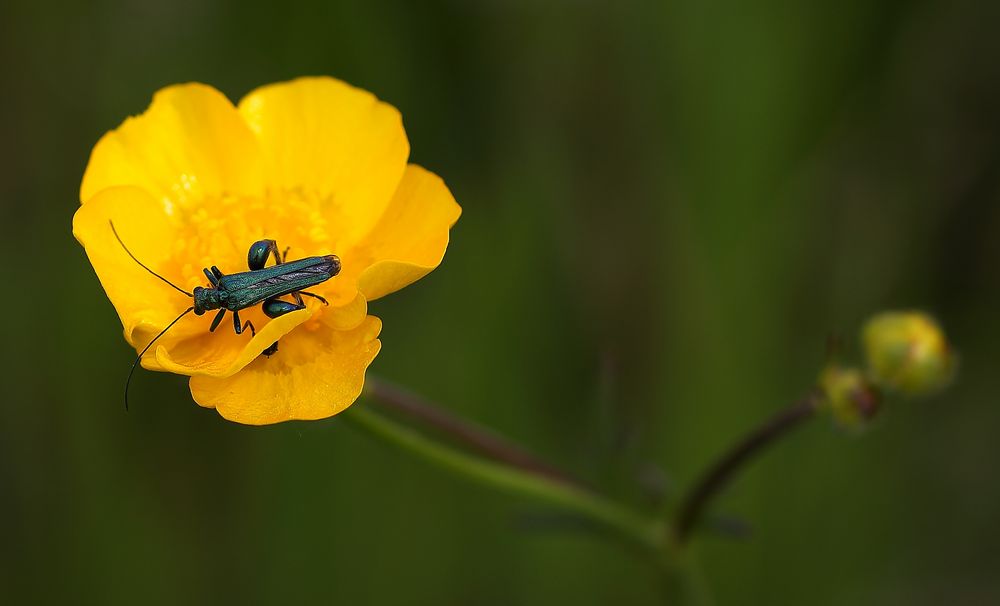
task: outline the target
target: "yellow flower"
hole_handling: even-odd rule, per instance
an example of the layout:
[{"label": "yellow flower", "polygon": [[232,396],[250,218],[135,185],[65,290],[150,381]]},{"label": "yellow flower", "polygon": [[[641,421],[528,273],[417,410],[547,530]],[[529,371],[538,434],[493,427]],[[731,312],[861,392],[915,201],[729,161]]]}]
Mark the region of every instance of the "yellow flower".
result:
[{"label": "yellow flower", "polygon": [[[248,247],[257,240],[272,238],[293,259],[334,253],[341,258],[341,273],[310,290],[328,299],[328,307],[309,297],[306,308],[269,320],[257,305],[239,313],[257,327],[256,336],[236,335],[230,322],[209,333],[209,316],[187,315],[162,337],[141,360],[143,368],[189,375],[193,399],[234,421],[251,424],[329,417],[347,408],[361,393],[365,370],[379,351],[380,319],[367,315],[367,303],[422,278],[441,262],[460,209],[440,177],[408,162],[409,146],[399,111],[370,94],[331,78],[318,77],[264,86],[250,93],[235,106],[215,88],[200,84],[175,85],[158,91],[146,112],[105,135],[94,148],[81,185],[81,204],[73,219],[73,233],[83,246],[123,324],[125,338],[138,352],[192,302],[140,267],[121,248],[109,226],[109,220],[138,259],[185,290],[208,285],[202,269],[216,264],[225,274],[246,271]],[[280,338],[279,351],[268,358],[259,354]]]},{"label": "yellow flower", "polygon": [[919,311],[883,312],[870,319],[863,329],[862,336],[870,374],[875,381],[886,388],[912,396],[919,396],[933,394],[946,386],[953,376],[955,368],[955,357],[942,329],[932,317]]}]

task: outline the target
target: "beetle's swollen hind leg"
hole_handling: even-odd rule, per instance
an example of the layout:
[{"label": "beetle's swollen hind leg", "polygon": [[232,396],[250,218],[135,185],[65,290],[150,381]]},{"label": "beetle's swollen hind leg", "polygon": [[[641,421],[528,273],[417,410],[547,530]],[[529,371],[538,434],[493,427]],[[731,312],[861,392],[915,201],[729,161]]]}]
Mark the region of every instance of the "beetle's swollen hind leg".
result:
[{"label": "beetle's swollen hind leg", "polygon": [[248,252],[248,266],[250,270],[258,270],[264,268],[269,257],[273,255],[276,265],[281,265],[284,256],[280,254],[275,240],[265,239],[256,242],[252,244]]},{"label": "beetle's swollen hind leg", "polygon": [[214,332],[221,322],[227,310],[222,307],[216,315],[213,320],[210,327],[210,332]]},{"label": "beetle's swollen hind leg", "polygon": [[291,312],[306,308],[305,305],[295,304],[275,298],[271,298],[264,301],[262,308],[264,312],[268,317],[273,319]]},{"label": "beetle's swollen hind leg", "polygon": [[255,330],[252,322],[248,320],[241,325],[238,313],[238,311],[233,310],[234,329],[237,335],[242,334],[245,329],[249,328],[253,338],[255,335]]},{"label": "beetle's swollen hind leg", "polygon": [[[276,318],[291,312],[306,308],[301,303],[301,299],[298,299],[300,304],[295,304],[280,300],[276,297],[264,301],[262,305],[262,309],[269,318]],[[261,353],[267,358],[278,352],[278,343],[276,340]]]}]

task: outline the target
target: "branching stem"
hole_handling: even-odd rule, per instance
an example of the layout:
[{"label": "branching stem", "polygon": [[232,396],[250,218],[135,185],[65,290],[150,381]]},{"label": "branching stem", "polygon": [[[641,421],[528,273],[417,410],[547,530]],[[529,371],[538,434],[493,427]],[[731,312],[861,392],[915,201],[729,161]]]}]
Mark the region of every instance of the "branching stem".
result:
[{"label": "branching stem", "polygon": [[[540,460],[520,446],[484,428],[455,416],[407,391],[370,377],[363,393],[368,402],[357,404],[339,417],[365,430],[371,435],[452,472],[507,493],[530,498],[575,514],[602,528],[614,531],[616,535],[651,555],[662,568],[673,593],[681,590],[683,602],[704,604],[711,601],[702,583],[683,564],[686,557],[683,548],[712,500],[753,457],[814,415],[822,401],[817,393],[810,393],[790,407],[776,414],[747,435],[710,466],[682,501],[670,527],[665,521],[653,519],[580,485],[567,474]],[[446,444],[401,424],[373,409],[372,404],[377,404],[394,416],[407,418],[447,438],[453,445]]]}]

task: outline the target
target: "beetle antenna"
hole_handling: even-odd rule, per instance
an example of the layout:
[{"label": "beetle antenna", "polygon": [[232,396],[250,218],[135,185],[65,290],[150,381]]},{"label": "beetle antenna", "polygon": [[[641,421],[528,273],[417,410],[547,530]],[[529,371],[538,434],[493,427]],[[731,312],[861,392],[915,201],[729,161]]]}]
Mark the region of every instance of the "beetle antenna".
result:
[{"label": "beetle antenna", "polygon": [[171,282],[164,277],[152,270],[136,258],[134,254],[129,250],[120,237],[113,223],[110,219],[109,223],[114,234],[119,243],[128,255],[139,265],[145,269],[150,273],[177,290],[188,296],[193,298],[193,294],[182,289]]},{"label": "beetle antenna", "polygon": [[149,342],[137,356],[130,369],[125,386],[124,395],[125,410],[128,411],[128,391],[130,382],[134,372],[142,357],[158,339],[164,335],[170,328],[186,315],[194,310],[194,307],[192,306],[178,316],[151,341]]}]

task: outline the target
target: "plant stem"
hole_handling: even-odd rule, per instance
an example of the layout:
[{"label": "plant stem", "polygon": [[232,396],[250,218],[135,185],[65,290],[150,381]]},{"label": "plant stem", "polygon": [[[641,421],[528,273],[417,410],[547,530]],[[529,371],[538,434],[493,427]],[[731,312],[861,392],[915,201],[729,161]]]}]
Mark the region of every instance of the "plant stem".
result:
[{"label": "plant stem", "polygon": [[744,465],[767,446],[775,442],[807,419],[812,417],[816,411],[820,401],[818,394],[811,392],[790,407],[777,413],[735,445],[713,464],[706,471],[683,500],[675,520],[674,530],[676,543],[681,546],[689,539],[692,531],[696,526],[712,498],[718,494]]},{"label": "plant stem", "polygon": [[580,485],[567,474],[542,461],[521,447],[480,426],[452,415],[410,392],[377,378],[369,377],[365,384],[365,396],[387,408],[420,422],[446,435],[465,447],[486,457],[560,483],[575,486]]},{"label": "plant stem", "polygon": [[658,552],[662,549],[663,529],[659,522],[648,520],[627,508],[601,496],[518,468],[496,463],[464,453],[439,443],[382,416],[363,405],[356,405],[338,417],[346,420],[387,442],[460,475],[509,493],[528,497],[576,513],[601,526],[615,531],[630,542],[644,549]]}]

